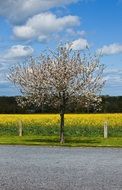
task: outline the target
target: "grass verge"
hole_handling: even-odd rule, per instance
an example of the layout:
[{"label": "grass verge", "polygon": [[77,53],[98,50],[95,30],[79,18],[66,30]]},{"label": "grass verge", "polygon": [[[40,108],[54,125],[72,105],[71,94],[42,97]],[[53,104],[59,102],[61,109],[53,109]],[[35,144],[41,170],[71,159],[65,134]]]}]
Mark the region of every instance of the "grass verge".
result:
[{"label": "grass verge", "polygon": [[39,136],[25,136],[21,137],[15,136],[1,136],[0,139],[0,145],[30,145],[47,146],[59,146],[76,147],[121,147],[122,149],[122,138],[118,138],[112,137],[105,139],[101,137],[92,138],[86,137],[67,137],[65,138],[65,142],[62,146],[59,142],[59,137],[57,136],[41,136],[37,135]]}]

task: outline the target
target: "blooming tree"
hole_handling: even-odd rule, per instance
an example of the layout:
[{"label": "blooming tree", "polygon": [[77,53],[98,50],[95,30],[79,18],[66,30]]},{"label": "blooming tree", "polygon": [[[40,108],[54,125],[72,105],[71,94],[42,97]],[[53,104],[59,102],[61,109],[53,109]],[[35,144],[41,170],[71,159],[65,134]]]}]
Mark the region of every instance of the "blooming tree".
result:
[{"label": "blooming tree", "polygon": [[79,103],[85,99],[85,106],[91,104],[95,106],[99,104],[101,100],[99,96],[101,91],[104,84],[103,75],[104,66],[100,62],[99,55],[92,55],[88,53],[82,53],[78,51],[73,51],[71,44],[67,45],[59,45],[56,51],[48,51],[51,52],[47,54],[43,54],[38,58],[31,58],[25,63],[16,65],[10,69],[9,77],[8,77],[10,81],[14,83],[20,90],[23,96],[18,99],[18,103],[22,106],[29,104],[39,106],[46,103],[50,104],[50,105],[58,107],[60,115],[60,142],[63,143],[64,141],[64,116],[66,107],[69,102],[74,102]]}]

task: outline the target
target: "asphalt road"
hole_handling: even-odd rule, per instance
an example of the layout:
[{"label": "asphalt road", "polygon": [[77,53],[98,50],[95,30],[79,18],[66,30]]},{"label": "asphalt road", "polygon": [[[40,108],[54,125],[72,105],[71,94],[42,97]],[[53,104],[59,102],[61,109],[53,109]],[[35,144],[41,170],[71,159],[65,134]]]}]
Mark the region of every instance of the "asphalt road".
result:
[{"label": "asphalt road", "polygon": [[104,148],[53,148],[18,146],[0,146],[0,190],[122,190],[122,149],[118,149],[116,148],[112,149]]}]

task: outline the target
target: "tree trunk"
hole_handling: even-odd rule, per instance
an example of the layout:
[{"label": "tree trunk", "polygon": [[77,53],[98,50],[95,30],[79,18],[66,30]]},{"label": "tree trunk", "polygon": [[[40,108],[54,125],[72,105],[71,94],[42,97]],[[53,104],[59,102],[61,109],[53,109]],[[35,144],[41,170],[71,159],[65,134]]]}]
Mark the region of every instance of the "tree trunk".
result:
[{"label": "tree trunk", "polygon": [[64,121],[65,107],[66,103],[65,98],[65,91],[61,94],[60,92],[60,97],[61,101],[60,106],[60,143],[63,144],[64,142]]},{"label": "tree trunk", "polygon": [[60,123],[60,143],[63,144],[64,142],[64,113],[62,113],[64,112],[60,113],[60,120],[61,118]]}]

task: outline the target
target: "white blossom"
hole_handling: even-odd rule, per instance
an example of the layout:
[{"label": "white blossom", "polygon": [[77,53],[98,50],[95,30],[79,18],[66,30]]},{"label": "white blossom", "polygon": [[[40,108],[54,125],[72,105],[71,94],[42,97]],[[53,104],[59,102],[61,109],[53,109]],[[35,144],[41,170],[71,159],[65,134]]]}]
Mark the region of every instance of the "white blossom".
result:
[{"label": "white blossom", "polygon": [[22,65],[17,65],[10,70],[9,80],[15,83],[19,88],[23,96],[23,97],[18,99],[19,104],[23,106],[26,104],[33,104],[39,107],[41,104],[48,103],[59,108],[60,114],[65,114],[65,109],[69,102],[77,102],[82,103],[87,107],[91,105],[97,110],[101,102],[101,98],[99,96],[100,93],[104,84],[103,78],[103,74],[104,66],[101,64],[98,56],[85,53],[80,53],[80,51],[72,51],[70,43],[68,47],[65,43],[65,45],[59,45],[56,51],[50,51],[50,55],[43,54],[37,59],[32,58],[26,63]]}]

